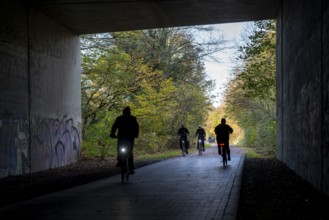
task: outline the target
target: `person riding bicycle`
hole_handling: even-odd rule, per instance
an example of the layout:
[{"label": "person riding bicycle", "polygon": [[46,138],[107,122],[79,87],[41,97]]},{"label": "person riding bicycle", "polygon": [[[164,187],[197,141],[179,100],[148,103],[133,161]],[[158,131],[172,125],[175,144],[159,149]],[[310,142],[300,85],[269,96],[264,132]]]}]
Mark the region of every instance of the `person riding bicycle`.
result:
[{"label": "person riding bicycle", "polygon": [[[139,132],[139,125],[137,121],[136,117],[132,116],[131,113],[129,106],[128,106],[123,109],[123,113],[122,115],[117,117],[112,127],[110,137],[113,138],[118,138],[117,145],[117,151],[118,155],[117,160],[118,160],[117,167],[120,164],[119,151],[120,146],[125,146],[129,149],[127,149],[128,153],[128,165],[130,172],[130,174],[135,174],[134,167],[133,149],[134,143],[134,138],[138,138]],[[116,136],[116,134],[117,129],[118,130],[118,134]]]},{"label": "person riding bicycle", "polygon": [[[199,125],[196,131],[195,135],[198,139],[198,141],[201,140],[201,145],[203,149],[201,150],[205,151],[204,142],[206,136],[206,132],[205,131],[202,127],[203,126]],[[199,150],[199,145],[198,148]]]},{"label": "person riding bicycle", "polygon": [[233,134],[233,129],[228,125],[226,123],[226,119],[224,118],[222,118],[220,124],[216,126],[214,130],[216,135],[216,139],[218,146],[218,154],[221,155],[221,149],[220,144],[222,141],[225,145],[225,146],[227,149],[228,160],[231,160],[230,155],[229,140],[229,136],[232,132]]},{"label": "person riding bicycle", "polygon": [[182,124],[180,129],[179,129],[177,134],[180,136],[180,149],[182,149],[182,142],[183,140],[186,144],[186,154],[188,154],[188,150],[189,144],[187,137],[189,134],[189,130],[183,125],[185,124]]}]

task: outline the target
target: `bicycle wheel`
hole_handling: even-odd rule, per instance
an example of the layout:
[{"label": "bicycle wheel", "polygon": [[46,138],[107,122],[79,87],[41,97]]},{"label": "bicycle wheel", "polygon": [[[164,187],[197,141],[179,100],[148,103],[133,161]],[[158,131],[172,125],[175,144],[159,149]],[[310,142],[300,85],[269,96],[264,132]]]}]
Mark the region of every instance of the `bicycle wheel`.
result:
[{"label": "bicycle wheel", "polygon": [[225,167],[227,164],[227,154],[226,149],[224,146],[222,149],[222,154],[223,166]]},{"label": "bicycle wheel", "polygon": [[182,140],[182,156],[185,156],[186,154],[186,144],[184,140]]},{"label": "bicycle wheel", "polygon": [[129,172],[128,161],[128,157],[127,159],[126,157],[125,162],[121,162],[121,167],[120,165],[121,171],[121,179],[122,183],[130,181],[129,180]]},{"label": "bicycle wheel", "polygon": [[125,171],[125,181],[128,182],[129,180],[129,171],[127,168]]},{"label": "bicycle wheel", "polygon": [[121,169],[121,182],[124,183],[126,174],[126,170],[124,166],[122,166]]},{"label": "bicycle wheel", "polygon": [[199,151],[199,155],[202,155],[202,150],[203,152],[204,146],[202,141],[203,140],[198,138],[197,145],[198,147],[197,148]]}]

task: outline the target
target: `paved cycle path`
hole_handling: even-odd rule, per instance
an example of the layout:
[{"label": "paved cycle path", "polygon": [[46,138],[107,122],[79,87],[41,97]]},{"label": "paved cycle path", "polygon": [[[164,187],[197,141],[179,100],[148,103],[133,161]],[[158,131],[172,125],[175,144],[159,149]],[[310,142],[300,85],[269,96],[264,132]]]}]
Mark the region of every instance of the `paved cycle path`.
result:
[{"label": "paved cycle path", "polygon": [[231,161],[228,161],[228,166],[224,168],[221,162],[221,158],[217,153],[217,146],[206,149],[203,155],[196,154],[170,159],[136,169],[136,174],[131,177],[128,183],[122,184],[119,175],[72,188],[0,208],[0,219],[4,220],[11,219],[28,219],[39,220],[43,219],[70,220],[164,220],[188,220],[217,219],[234,220],[236,216],[244,157],[243,150],[231,146]]}]

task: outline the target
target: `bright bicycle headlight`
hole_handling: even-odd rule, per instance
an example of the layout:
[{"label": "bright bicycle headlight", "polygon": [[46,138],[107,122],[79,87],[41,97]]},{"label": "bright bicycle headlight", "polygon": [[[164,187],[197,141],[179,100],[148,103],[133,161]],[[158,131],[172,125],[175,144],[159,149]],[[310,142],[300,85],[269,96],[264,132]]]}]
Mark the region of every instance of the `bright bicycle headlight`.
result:
[{"label": "bright bicycle headlight", "polygon": [[125,147],[121,147],[120,150],[121,153],[125,153],[126,152],[126,148]]}]

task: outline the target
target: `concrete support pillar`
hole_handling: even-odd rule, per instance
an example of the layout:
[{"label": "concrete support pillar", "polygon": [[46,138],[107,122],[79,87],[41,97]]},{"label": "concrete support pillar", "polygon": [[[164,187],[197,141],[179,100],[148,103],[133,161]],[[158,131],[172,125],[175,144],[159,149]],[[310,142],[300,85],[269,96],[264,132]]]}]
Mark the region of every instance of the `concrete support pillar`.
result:
[{"label": "concrete support pillar", "polygon": [[79,36],[44,15],[22,5],[15,1],[5,1],[0,9],[0,117],[0,178],[10,175],[18,175],[62,166],[75,162],[79,159],[81,148],[81,108],[80,53]]}]

